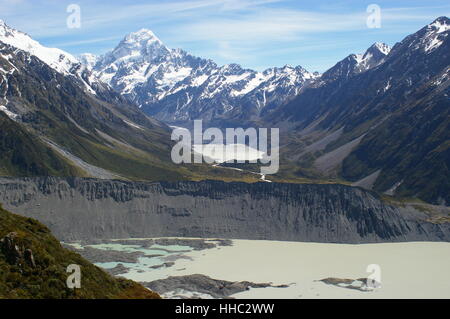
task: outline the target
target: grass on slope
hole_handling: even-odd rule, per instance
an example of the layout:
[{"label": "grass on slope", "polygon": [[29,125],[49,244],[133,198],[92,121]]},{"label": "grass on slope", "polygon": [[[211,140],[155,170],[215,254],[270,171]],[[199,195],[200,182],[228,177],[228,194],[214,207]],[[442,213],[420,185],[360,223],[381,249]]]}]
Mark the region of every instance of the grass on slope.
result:
[{"label": "grass on slope", "polygon": [[[0,298],[17,299],[15,298],[52,299],[113,299],[117,298],[130,299],[159,299],[158,295],[150,291],[139,284],[129,280],[118,278],[114,278],[101,269],[95,266],[76,253],[62,247],[58,240],[52,235],[49,229],[34,219],[22,217],[8,212],[0,207]],[[74,264],[81,266],[81,289],[69,289],[66,285],[67,276],[71,274],[66,273],[67,265]],[[14,243],[20,252],[19,257],[9,249],[2,238],[14,232]],[[35,261],[35,266],[26,257],[25,250],[31,250]]]},{"label": "grass on slope", "polygon": [[81,171],[68,163],[62,158],[45,145],[34,136],[30,134],[19,125],[10,119],[2,112],[0,112],[0,175],[23,176],[50,175],[64,175],[68,176],[75,175],[84,175]]}]

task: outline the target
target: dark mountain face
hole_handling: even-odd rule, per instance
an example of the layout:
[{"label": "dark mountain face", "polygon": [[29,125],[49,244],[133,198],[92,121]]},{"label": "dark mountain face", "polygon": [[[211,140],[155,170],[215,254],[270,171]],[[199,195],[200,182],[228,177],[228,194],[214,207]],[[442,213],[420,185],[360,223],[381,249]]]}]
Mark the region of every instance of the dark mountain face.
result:
[{"label": "dark mountain face", "polygon": [[48,175],[59,176],[71,176],[84,175],[76,167],[65,161],[63,157],[59,156],[40,140],[31,134],[19,124],[12,120],[4,113],[0,111],[0,175],[27,176],[43,176]]},{"label": "dark mountain face", "polygon": [[[450,41],[447,36],[449,30],[438,33],[431,24],[395,45],[382,64],[358,75],[355,69],[352,56],[345,59],[324,74],[325,79],[329,84],[307,90],[293,101],[282,107],[278,113],[273,115],[272,119],[289,119],[294,120],[305,127],[321,116],[326,116],[319,126],[328,127],[336,123],[348,124],[358,118],[364,121],[365,114],[358,114],[369,110],[381,112],[385,106],[385,111],[393,111],[385,101],[390,100],[396,104],[404,103],[405,99],[417,88],[446,71],[449,64],[448,46]],[[440,46],[432,47],[432,43],[442,41]],[[442,23],[448,23],[448,18],[441,18]]]},{"label": "dark mountain face", "polygon": [[336,81],[341,80],[345,80],[355,75],[366,71],[377,66],[382,63],[383,63],[391,48],[385,44],[381,43],[375,43],[363,54],[352,54],[325,72],[320,78],[319,83]]},{"label": "dark mountain face", "polygon": [[361,73],[342,78],[342,70],[348,69],[348,59],[341,62],[333,69],[323,75],[330,79],[320,86],[307,89],[295,99],[265,119],[274,126],[287,120],[295,129],[295,139],[301,141],[299,147],[308,153],[310,164],[326,175],[337,175],[356,182],[367,178],[372,179],[370,187],[376,190],[404,196],[414,196],[437,203],[450,203],[449,145],[450,133],[449,101],[450,67],[450,23],[448,18],[442,17],[397,44],[378,66]]},{"label": "dark mountain face", "polygon": [[[132,168],[127,172],[122,169],[129,162],[141,163],[140,170],[145,168],[147,177],[158,174],[157,166],[164,172],[163,162],[170,158],[170,132],[166,126],[147,117],[118,94],[108,89],[103,90],[97,95],[84,90],[84,83],[77,77],[59,73],[37,58],[5,44],[0,43],[0,65],[2,69],[0,100],[6,115],[15,121],[15,125],[8,125],[12,130],[26,132],[39,141],[36,145],[43,145],[53,150],[48,153],[58,154],[57,158],[63,158],[68,166],[75,166],[86,175],[139,177],[140,173]],[[6,170],[6,174],[21,170],[20,166]],[[169,167],[164,174],[178,176],[169,173]],[[142,153],[140,161],[138,153]]]}]

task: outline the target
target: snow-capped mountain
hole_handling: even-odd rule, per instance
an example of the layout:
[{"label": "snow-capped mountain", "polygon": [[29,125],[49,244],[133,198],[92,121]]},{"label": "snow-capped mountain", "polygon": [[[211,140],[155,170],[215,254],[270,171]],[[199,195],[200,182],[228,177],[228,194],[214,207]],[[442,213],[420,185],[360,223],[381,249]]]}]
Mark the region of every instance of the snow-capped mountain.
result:
[{"label": "snow-capped mountain", "polygon": [[[25,33],[10,27],[0,20],[0,109],[11,119],[21,122],[33,109],[32,104],[18,102],[20,98],[26,96],[30,98],[29,90],[33,91],[32,99],[40,99],[33,96],[36,90],[27,85],[25,89],[17,88],[28,83],[17,83],[17,79],[23,77],[26,72],[33,69],[41,80],[48,82],[40,87],[45,91],[55,90],[65,94],[62,79],[71,83],[72,87],[76,86],[78,90],[92,96],[99,103],[107,103],[128,108],[131,113],[139,109],[133,104],[114,90],[107,84],[100,81],[86,64],[89,60],[87,54],[82,63],[72,55],[60,49],[45,47]],[[67,100],[63,99],[59,103],[67,107]],[[129,123],[134,123],[140,119],[132,119]],[[77,123],[82,127],[84,123]]]},{"label": "snow-capped mountain", "polygon": [[334,81],[340,79],[346,79],[357,74],[364,72],[379,65],[384,62],[385,59],[391,50],[389,46],[383,43],[375,43],[363,54],[352,54],[347,57],[339,62],[334,66],[324,73],[321,77],[321,83],[325,82]]},{"label": "snow-capped mountain", "polygon": [[[369,54],[365,54],[357,59],[352,56],[338,64],[322,76],[321,84],[304,91],[288,103],[282,106],[262,120],[269,127],[287,127],[293,136],[280,151],[297,163],[311,170],[315,169],[326,176],[340,176],[344,179],[374,190],[402,196],[415,197],[438,204],[450,204],[450,190],[448,164],[450,156],[448,144],[450,137],[450,18],[441,17],[393,46],[389,53],[383,58],[383,51],[379,55],[382,59],[368,70],[361,72],[359,66],[366,66]],[[368,50],[374,58],[374,52],[381,51],[379,45]],[[329,74],[337,75],[334,81],[324,81]]]},{"label": "snow-capped mountain", "polygon": [[[239,65],[233,64],[218,67],[213,63],[209,70],[202,69],[195,72],[177,83],[158,100],[146,105],[147,111],[154,115],[158,118],[168,122],[187,121],[200,118],[209,121],[221,122],[250,121],[257,118],[264,112],[283,103],[290,98],[295,97],[306,84],[317,76],[300,67],[295,67],[286,66],[282,68],[273,68],[260,72],[241,68]],[[145,94],[146,90],[144,86],[141,92]]]},{"label": "snow-capped mountain", "polygon": [[193,56],[180,49],[168,49],[152,31],[143,29],[125,37],[114,49],[99,58],[89,54],[84,55],[79,59],[100,79],[136,103],[147,113],[169,123],[184,124],[195,119],[202,119],[219,125],[256,120],[298,95],[307,86],[319,86],[329,82],[350,77],[380,65],[391,50],[387,44],[375,43],[363,54],[353,54],[338,63],[322,75],[309,72],[300,66],[294,67],[289,66],[270,68],[262,72],[243,68],[236,64],[220,66],[210,60]]},{"label": "snow-capped mountain", "polygon": [[405,42],[409,42],[409,46],[413,51],[418,50],[425,52],[429,54],[441,46],[448,37],[448,32],[450,29],[449,19],[446,17],[440,17],[433,22],[422,29],[418,32],[409,36],[402,41]]},{"label": "snow-capped mountain", "polygon": [[261,72],[245,69],[236,64],[220,66],[210,60],[195,57],[182,50],[169,49],[150,31],[145,29],[124,38],[116,48],[100,57],[85,53],[77,59],[61,50],[46,48],[23,33],[0,23],[0,124],[3,153],[13,154],[14,162],[5,156],[0,157],[9,174],[78,174],[80,169],[88,176],[123,176],[130,179],[164,180],[196,175],[172,165],[170,159],[170,128],[145,115],[137,106],[169,123],[184,124],[193,119],[203,118],[213,125],[231,127],[251,125],[282,128],[280,154],[285,161],[279,176],[288,180],[300,177],[345,180],[377,191],[400,196],[415,197],[434,203],[447,205],[450,201],[447,163],[449,158],[450,62],[450,19],[441,17],[398,43],[391,50],[387,45],[376,43],[363,54],[351,54],[322,75],[311,73],[300,67],[271,68]]},{"label": "snow-capped mountain", "polygon": [[148,113],[167,122],[175,123],[200,118],[207,120],[216,120],[221,118],[234,119],[241,117],[251,118],[266,109],[279,104],[296,95],[306,83],[316,78],[318,74],[311,73],[300,67],[291,67],[273,68],[260,72],[243,68],[236,64],[220,66],[210,60],[193,56],[180,49],[169,49],[149,30],[144,29],[128,35],[113,50],[98,58],[95,65],[92,61],[93,55],[85,55],[82,59],[87,66],[92,68],[97,77],[134,101]]},{"label": "snow-capped mountain", "polygon": [[83,89],[92,94],[96,94],[98,92],[103,92],[105,89],[105,85],[96,79],[88,68],[76,58],[72,55],[58,48],[49,48],[42,45],[37,41],[33,39],[27,34],[8,26],[4,21],[0,20],[0,41],[13,47],[22,50],[39,59],[45,63],[57,72],[67,76],[73,76],[80,80]]},{"label": "snow-capped mountain", "polygon": [[[98,58],[93,68],[97,76],[104,82],[109,84],[114,88],[124,94],[133,97],[135,89],[153,80],[153,84],[144,100],[155,101],[161,99],[178,82],[190,74],[194,68],[200,68],[201,59],[190,59],[186,53],[180,50],[170,50],[149,30],[143,29],[135,33],[130,34],[123,39],[116,48],[104,55]],[[84,60],[92,58],[92,56],[83,55]]]},{"label": "snow-capped mountain", "polygon": [[89,74],[80,63],[74,63],[69,73],[61,72],[57,65],[47,63],[29,52],[0,41],[0,174],[27,176],[31,175],[48,176],[88,176],[102,178],[152,179],[161,180],[170,176],[183,176],[178,173],[179,167],[170,161],[171,140],[169,127],[144,114],[139,108],[108,86],[99,82],[99,86],[93,86],[95,95],[87,89],[86,84],[80,77]]},{"label": "snow-capped mountain", "polygon": [[41,60],[60,73],[70,74],[73,66],[78,63],[77,59],[68,53],[56,48],[48,48],[43,46],[38,42],[34,40],[27,34],[12,28],[7,25],[0,19],[0,41],[25,51],[37,57]]}]

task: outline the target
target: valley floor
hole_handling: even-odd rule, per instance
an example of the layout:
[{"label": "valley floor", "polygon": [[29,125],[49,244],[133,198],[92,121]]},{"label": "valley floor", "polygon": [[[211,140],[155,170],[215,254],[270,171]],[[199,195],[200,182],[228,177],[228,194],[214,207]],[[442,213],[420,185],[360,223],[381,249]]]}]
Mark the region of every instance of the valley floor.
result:
[{"label": "valley floor", "polygon": [[[70,244],[83,254],[83,248],[91,250],[90,254],[96,255],[98,265],[110,271],[118,271],[118,275],[141,282],[168,298],[209,297],[218,298],[220,293],[233,298],[429,298],[450,298],[450,243],[438,242],[419,242],[352,245],[248,240],[229,240],[177,239],[152,239],[104,241],[96,244]],[[366,273],[368,265],[378,264],[381,287],[372,289],[366,286],[366,278],[376,278],[371,275],[377,266]],[[112,251],[125,253],[121,260],[127,255],[135,258],[129,262],[114,262],[109,256],[98,258],[101,251],[111,253]],[[216,291],[205,291],[205,285],[215,285]],[[192,277],[193,274],[200,274],[205,276]],[[242,285],[242,281],[250,282]],[[225,289],[230,295],[224,294]]]}]

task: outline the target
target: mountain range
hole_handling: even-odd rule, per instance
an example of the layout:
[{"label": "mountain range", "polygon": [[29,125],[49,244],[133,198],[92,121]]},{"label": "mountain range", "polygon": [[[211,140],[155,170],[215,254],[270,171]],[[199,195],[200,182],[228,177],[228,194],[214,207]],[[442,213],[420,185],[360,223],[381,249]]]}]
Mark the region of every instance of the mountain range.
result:
[{"label": "mountain range", "polygon": [[[169,49],[149,30],[144,29],[128,35],[112,50],[101,56],[85,54],[78,59],[60,50],[45,48],[25,34],[0,23],[0,96],[1,144],[0,173],[4,175],[54,175],[155,180],[199,179],[213,177],[234,179],[243,177],[228,169],[226,175],[203,165],[186,167],[173,165],[169,159],[171,145],[169,125],[189,126],[193,119],[203,119],[207,125],[223,127],[250,126],[279,127],[281,131],[281,170],[274,178],[280,181],[329,181],[352,184],[390,195],[419,198],[428,202],[447,205],[450,201],[449,70],[449,18],[441,17],[392,47],[377,42],[362,54],[352,54],[322,74],[310,72],[299,66],[272,68],[260,72],[243,68],[236,64],[220,66],[210,60],[196,57],[180,49]],[[25,149],[34,151],[26,155]]]},{"label": "mountain range", "polygon": [[90,54],[80,56],[82,62],[101,80],[137,104],[148,114],[167,123],[184,124],[195,119],[218,122],[233,119],[240,121],[256,118],[266,109],[277,106],[286,100],[298,94],[304,84],[317,77],[318,73],[310,73],[300,66],[294,67],[289,66],[271,68],[261,72],[243,68],[236,64],[220,66],[210,60],[193,56],[180,49],[169,49],[149,30],[143,29],[137,32],[129,34],[111,51],[98,58]]},{"label": "mountain range", "polygon": [[[81,176],[103,178],[138,180],[170,180],[216,178],[222,171],[203,165],[181,166],[173,164],[170,158],[172,145],[170,128],[165,124],[154,119],[145,114],[134,104],[94,76],[92,72],[71,55],[60,50],[44,47],[25,34],[0,22],[0,112],[0,153],[0,176]],[[239,178],[246,175],[235,172],[230,178]]]},{"label": "mountain range", "polygon": [[137,32],[127,35],[114,49],[99,57],[91,54],[80,55],[80,61],[98,78],[137,104],[148,114],[167,123],[189,126],[194,119],[202,119],[212,125],[224,126],[257,120],[299,94],[303,88],[320,83],[332,81],[338,77],[347,76],[363,72],[382,63],[390,49],[386,44],[376,43],[363,54],[353,54],[322,75],[317,72],[310,72],[299,66],[272,67],[261,72],[244,68],[236,64],[220,66],[210,60],[195,57],[180,49],[168,49],[152,31],[143,29]]}]

